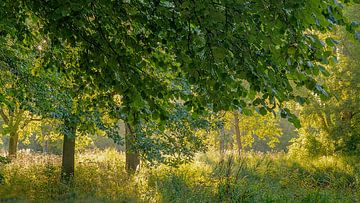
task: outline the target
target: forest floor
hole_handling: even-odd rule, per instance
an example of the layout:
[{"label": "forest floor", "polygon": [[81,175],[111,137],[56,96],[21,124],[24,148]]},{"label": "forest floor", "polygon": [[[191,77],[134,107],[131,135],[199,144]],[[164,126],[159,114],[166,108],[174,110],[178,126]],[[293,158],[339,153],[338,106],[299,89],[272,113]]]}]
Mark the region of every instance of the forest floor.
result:
[{"label": "forest floor", "polygon": [[0,201],[11,202],[33,201],[52,202],[179,202],[360,202],[360,164],[355,160],[332,157],[320,157],[316,159],[296,159],[282,153],[276,154],[244,153],[241,158],[233,158],[230,154],[224,161],[220,161],[219,155],[212,153],[202,154],[196,157],[193,163],[182,165],[177,168],[162,166],[155,168],[143,167],[135,175],[129,176],[124,172],[124,155],[114,150],[106,150],[80,153],[77,155],[75,177],[72,183],[72,187],[63,184],[59,181],[61,156],[32,153],[19,153],[18,159],[8,164],[0,164]]}]

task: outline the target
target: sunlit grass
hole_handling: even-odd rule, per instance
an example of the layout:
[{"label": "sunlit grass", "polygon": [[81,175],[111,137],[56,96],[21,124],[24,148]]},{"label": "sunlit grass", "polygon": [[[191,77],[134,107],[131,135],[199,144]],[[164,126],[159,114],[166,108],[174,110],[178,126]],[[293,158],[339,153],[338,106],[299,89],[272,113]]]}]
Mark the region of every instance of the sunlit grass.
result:
[{"label": "sunlit grass", "polygon": [[222,162],[218,153],[199,154],[193,163],[181,165],[177,168],[162,166],[155,168],[142,167],[140,171],[132,176],[126,174],[124,168],[124,154],[111,149],[102,151],[91,151],[78,154],[76,160],[76,176],[71,187],[60,183],[60,156],[47,155],[25,152],[20,153],[17,160],[12,163],[0,166],[0,172],[5,177],[0,186],[0,200],[16,201],[21,200],[64,201],[82,201],[147,202],[356,202],[360,201],[360,167],[357,161],[337,157],[321,157],[315,160],[305,159],[297,159],[281,153],[273,154],[255,153],[249,152],[243,153],[241,159],[229,152]]}]

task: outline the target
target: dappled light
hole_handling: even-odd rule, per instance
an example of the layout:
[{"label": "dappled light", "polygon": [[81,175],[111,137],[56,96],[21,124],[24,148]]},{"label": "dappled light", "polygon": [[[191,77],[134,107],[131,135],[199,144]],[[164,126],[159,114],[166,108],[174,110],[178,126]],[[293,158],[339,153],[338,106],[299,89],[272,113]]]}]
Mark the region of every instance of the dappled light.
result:
[{"label": "dappled light", "polygon": [[294,0],[284,1],[269,0],[78,0],[74,1],[54,0],[0,0],[0,202],[271,202],[360,202],[360,0]]}]

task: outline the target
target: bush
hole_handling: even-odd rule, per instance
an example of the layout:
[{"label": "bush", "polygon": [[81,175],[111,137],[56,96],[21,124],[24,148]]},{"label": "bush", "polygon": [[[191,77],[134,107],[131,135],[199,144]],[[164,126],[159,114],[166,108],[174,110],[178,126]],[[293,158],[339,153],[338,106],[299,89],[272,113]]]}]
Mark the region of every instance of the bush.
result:
[{"label": "bush", "polygon": [[10,163],[11,159],[10,161],[10,158],[2,156],[0,156],[0,164],[6,164]]}]

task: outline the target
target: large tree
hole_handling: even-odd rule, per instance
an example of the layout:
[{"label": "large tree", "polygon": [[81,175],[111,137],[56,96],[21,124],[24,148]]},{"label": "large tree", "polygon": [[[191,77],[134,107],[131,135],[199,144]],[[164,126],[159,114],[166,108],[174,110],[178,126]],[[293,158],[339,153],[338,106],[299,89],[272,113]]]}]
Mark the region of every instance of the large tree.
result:
[{"label": "large tree", "polygon": [[[331,0],[319,1],[310,1],[296,0],[292,1],[258,0],[253,1],[233,0],[158,0],[148,1],[132,0],[128,1],[88,0],[67,1],[61,0],[21,0],[1,2],[10,10],[1,9],[0,13],[15,12],[15,16],[27,16],[37,20],[41,27],[42,34],[49,38],[50,46],[60,49],[68,46],[78,49],[79,55],[78,59],[79,67],[67,69],[57,63],[63,59],[48,55],[47,62],[67,73],[78,75],[74,82],[81,87],[85,85],[100,91],[123,96],[119,113],[128,125],[128,147],[136,158],[139,153],[148,159],[154,159],[166,160],[169,154],[182,154],[182,150],[168,150],[180,147],[175,143],[184,141],[192,143],[197,142],[195,138],[178,134],[174,136],[159,136],[164,134],[149,130],[149,126],[157,126],[158,131],[164,132],[167,120],[180,120],[188,117],[172,116],[177,106],[181,106],[194,116],[199,115],[206,110],[215,111],[240,109],[245,113],[249,105],[258,106],[260,112],[272,111],[276,106],[282,108],[282,101],[295,100],[301,103],[305,100],[294,92],[294,86],[303,86],[319,95],[329,96],[324,89],[314,78],[314,74],[319,71],[325,71],[318,65],[327,63],[332,56],[333,43],[324,44],[312,30],[323,32],[331,29],[335,25],[344,23],[340,3]],[[283,109],[282,115],[299,127],[299,120],[287,109]],[[182,115],[186,112],[176,111]]]},{"label": "large tree", "polygon": [[[73,174],[74,168],[75,136],[76,132],[83,133],[87,132],[94,133],[96,129],[108,130],[107,126],[113,126],[108,122],[103,122],[102,118],[105,107],[99,108],[102,104],[101,99],[102,94],[98,95],[96,89],[90,89],[74,83],[74,73],[67,72],[66,76],[60,71],[50,71],[41,67],[45,64],[52,65],[46,61],[49,53],[53,56],[51,57],[62,58],[58,61],[53,60],[52,64],[56,63],[57,67],[68,69],[78,67],[76,59],[77,54],[76,49],[70,47],[63,51],[53,49],[53,47],[48,45],[48,39],[44,37],[38,32],[39,28],[35,21],[27,17],[27,21],[21,27],[27,31],[18,33],[10,29],[12,24],[17,25],[18,21],[9,20],[9,22],[4,21],[0,38],[0,71],[0,116],[3,121],[3,124],[0,129],[1,134],[9,134],[9,156],[15,158],[19,139],[27,134],[32,134],[36,129],[38,137],[42,130],[40,121],[51,121],[48,119],[55,119],[61,122],[60,126],[52,126],[53,130],[59,130],[64,135],[63,156],[63,176],[66,180]],[[66,57],[61,54],[66,51]],[[37,129],[33,128],[37,123]]]}]

